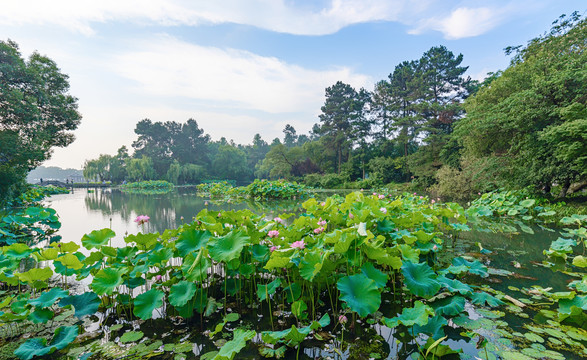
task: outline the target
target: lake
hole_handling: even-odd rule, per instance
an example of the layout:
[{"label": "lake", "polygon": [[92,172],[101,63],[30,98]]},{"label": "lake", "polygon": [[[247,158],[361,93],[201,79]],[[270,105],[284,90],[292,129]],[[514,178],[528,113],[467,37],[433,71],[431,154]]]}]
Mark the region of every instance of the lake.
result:
[{"label": "lake", "polygon": [[[302,200],[273,201],[260,203],[252,201],[234,202],[218,202],[196,196],[194,187],[180,187],[168,194],[158,195],[127,194],[115,189],[96,189],[92,191],[77,189],[71,194],[53,195],[47,201],[48,205],[56,210],[62,223],[60,231],[64,242],[73,241],[79,243],[83,235],[97,229],[110,228],[118,234],[112,241],[112,246],[124,246],[123,237],[127,234],[135,234],[140,231],[159,232],[177,227],[189,221],[203,209],[216,210],[233,210],[250,209],[271,219],[283,213],[295,213],[301,209]],[[510,287],[529,288],[533,285],[550,286],[556,291],[564,291],[569,277],[559,272],[554,272],[539,265],[544,258],[543,251],[558,237],[558,233],[533,227],[534,234],[512,234],[494,233],[478,230],[463,233],[454,241],[445,243],[447,257],[464,255],[479,259],[492,270],[491,275],[477,285],[490,284],[492,288],[508,293]],[[393,337],[398,337],[394,330],[381,325],[358,329],[357,334],[366,339],[375,336],[385,340],[384,349],[388,359],[404,358],[414,351],[413,344],[397,342]],[[464,350],[466,354],[476,355],[477,351],[471,344],[455,336],[450,336],[447,342],[451,347]],[[217,348],[206,336],[196,336],[198,343],[194,347],[194,354],[198,355]],[[338,356],[337,354],[319,347],[305,346],[304,353],[309,358]],[[514,331],[521,331],[526,320],[508,313],[505,318]],[[254,322],[260,327],[268,326],[268,318],[251,312],[244,320]],[[148,215],[151,219],[144,229],[133,221],[139,215]],[[255,359],[258,354],[254,348],[238,355]],[[393,313],[392,299],[383,299],[389,305],[386,313]],[[469,314],[473,319],[482,317],[471,308]],[[344,354],[343,358],[355,358],[350,349]],[[325,197],[333,192],[322,192],[317,197]],[[492,336],[491,331],[483,330],[488,338]],[[184,327],[182,331],[189,333],[191,329]],[[478,242],[485,249],[482,255]],[[569,359],[577,356],[565,353]],[[80,249],[87,254],[88,250]]]}]

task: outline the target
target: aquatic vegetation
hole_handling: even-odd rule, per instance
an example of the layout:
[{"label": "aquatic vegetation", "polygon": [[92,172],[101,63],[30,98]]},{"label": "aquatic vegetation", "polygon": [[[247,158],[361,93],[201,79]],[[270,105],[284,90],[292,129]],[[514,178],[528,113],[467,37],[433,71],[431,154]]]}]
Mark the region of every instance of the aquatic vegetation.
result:
[{"label": "aquatic vegetation", "polygon": [[150,180],[148,181],[132,182],[124,184],[120,186],[121,191],[132,194],[144,194],[149,195],[164,194],[172,191],[174,187],[172,183],[162,180]]},{"label": "aquatic vegetation", "polygon": [[[333,196],[320,203],[312,198],[303,203],[304,212],[290,221],[288,213],[268,219],[248,210],[230,211],[202,210],[192,222],[161,233],[141,233],[124,236],[125,247],[113,248],[108,243],[117,235],[110,229],[94,230],[81,240],[84,250],[73,242],[55,243],[40,249],[17,243],[3,247],[0,253],[0,280],[9,292],[0,296],[0,318],[5,330],[17,329],[23,325],[46,326],[67,309],[71,310],[69,317],[84,320],[99,311],[101,327],[114,323],[131,324],[116,342],[100,348],[80,339],[72,348],[67,344],[84,335],[76,325],[76,333],[65,325],[51,337],[46,334],[29,339],[18,348],[16,354],[24,360],[56,351],[73,351],[79,346],[91,358],[109,357],[113,354],[130,354],[121,344],[141,342],[140,352],[174,351],[175,343],[165,345],[168,350],[161,350],[163,337],[139,326],[139,320],[175,322],[206,330],[216,350],[201,354],[202,358],[233,359],[253,340],[260,355],[268,357],[299,356],[300,350],[310,342],[329,346],[328,339],[337,339],[331,350],[342,354],[349,351],[350,339],[360,336],[360,329],[376,325],[390,327],[404,348],[397,353],[404,357],[436,358],[456,352],[444,341],[462,332],[458,340],[467,339],[478,344],[487,339],[477,357],[509,356],[517,347],[530,357],[541,351],[554,359],[558,349],[578,353],[585,350],[586,332],[582,328],[587,308],[587,260],[574,252],[587,238],[583,216],[563,218],[562,224],[568,226],[545,254],[549,260],[545,265],[571,273],[577,278],[564,293],[541,288],[521,289],[522,297],[492,289],[482,280],[495,272],[480,261],[459,256],[443,261],[440,255],[459,232],[467,230],[467,211],[457,204],[432,202],[425,197],[406,195],[395,197],[351,193],[345,197]],[[91,290],[79,295],[69,287],[68,277],[87,281]],[[252,311],[268,319],[267,323],[235,323],[245,314]],[[511,330],[508,316],[527,319],[524,333]],[[22,269],[21,264],[29,259],[51,263],[54,267]],[[61,277],[60,284],[50,286],[51,276]],[[470,318],[471,310],[478,314],[476,319]],[[19,331],[15,331],[7,337],[18,337]]]},{"label": "aquatic vegetation", "polygon": [[231,200],[248,198],[258,200],[281,199],[290,199],[307,197],[309,193],[309,188],[304,185],[298,184],[294,182],[261,180],[257,179],[246,187],[235,187],[231,184],[225,181],[204,183],[197,186],[198,193],[203,196],[208,196],[213,199],[218,199]]}]

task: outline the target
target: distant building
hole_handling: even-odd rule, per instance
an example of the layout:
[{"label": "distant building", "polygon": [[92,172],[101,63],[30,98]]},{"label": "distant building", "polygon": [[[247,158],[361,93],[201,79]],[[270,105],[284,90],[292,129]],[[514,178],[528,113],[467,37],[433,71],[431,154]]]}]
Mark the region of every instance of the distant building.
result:
[{"label": "distant building", "polygon": [[86,181],[83,175],[69,175],[67,178],[67,180],[71,183],[85,183]]}]

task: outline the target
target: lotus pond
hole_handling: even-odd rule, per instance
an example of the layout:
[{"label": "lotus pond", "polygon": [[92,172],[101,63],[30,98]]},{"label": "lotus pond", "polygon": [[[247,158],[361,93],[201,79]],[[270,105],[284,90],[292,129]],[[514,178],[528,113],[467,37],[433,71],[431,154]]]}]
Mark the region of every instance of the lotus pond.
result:
[{"label": "lotus pond", "polygon": [[35,216],[50,225],[36,227],[35,233],[58,228],[58,235],[36,244],[17,242],[3,247],[0,256],[0,359],[143,359],[253,359],[262,358],[315,359],[577,359],[587,357],[587,294],[586,259],[583,255],[587,218],[579,215],[560,219],[546,206],[515,192],[485,194],[466,208],[416,195],[349,193],[340,195],[321,193],[310,199],[267,202],[219,202],[196,196],[194,188],[180,188],[163,195],[130,194],[108,189],[54,195],[43,203],[57,213],[38,207],[4,221],[31,222]]}]

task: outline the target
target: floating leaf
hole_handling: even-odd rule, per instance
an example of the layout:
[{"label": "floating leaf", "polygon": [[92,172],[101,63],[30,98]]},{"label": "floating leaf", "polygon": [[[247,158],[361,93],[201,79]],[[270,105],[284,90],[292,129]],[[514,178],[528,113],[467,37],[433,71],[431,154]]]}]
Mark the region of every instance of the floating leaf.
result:
[{"label": "floating leaf", "polygon": [[445,288],[451,292],[455,293],[457,292],[461,294],[462,295],[466,295],[471,294],[473,290],[469,285],[465,284],[460,281],[459,280],[446,278],[445,276],[440,276],[439,275],[438,280]]},{"label": "floating leaf", "polygon": [[256,334],[255,331],[250,330],[236,329],[234,332],[233,340],[229,341],[223,345],[216,355],[213,359],[216,360],[231,360],[246,346],[246,342],[254,338]]},{"label": "floating leaf", "polygon": [[476,292],[471,295],[471,302],[476,305],[480,305],[482,306],[486,304],[491,307],[494,307],[499,306],[504,304],[504,302],[491,295],[484,292]]},{"label": "floating leaf", "polygon": [[109,240],[113,238],[116,235],[114,231],[108,228],[104,228],[104,229],[92,231],[90,234],[85,234],[81,240],[82,244],[86,249],[90,250],[94,248],[99,248],[102,246],[107,244]]},{"label": "floating leaf", "polygon": [[452,266],[458,267],[463,266],[467,267],[468,271],[472,274],[478,275],[482,277],[488,277],[488,271],[487,267],[477,260],[470,262],[463,258],[458,257],[453,259]]},{"label": "floating leaf", "polygon": [[419,296],[428,298],[436,294],[442,285],[436,280],[436,275],[430,266],[425,263],[414,264],[413,262],[405,261],[402,267],[402,271],[405,280],[405,284],[412,294]]},{"label": "floating leaf", "polygon": [[465,303],[465,299],[460,296],[451,296],[453,297],[448,297],[438,300],[434,301],[431,305],[435,310],[436,314],[440,315],[444,315],[451,316],[457,315],[464,310]]},{"label": "floating leaf", "polygon": [[351,310],[359,314],[360,317],[364,317],[375,312],[379,309],[381,302],[381,295],[374,280],[368,278],[368,277],[361,273],[355,275],[342,277],[337,283],[337,287],[341,293],[340,300],[345,301]]},{"label": "floating leaf", "polygon": [[145,334],[141,331],[128,331],[123,334],[120,338],[120,342],[125,343],[131,342],[135,342],[141,339],[144,335]]},{"label": "floating leaf", "polygon": [[165,295],[162,291],[155,289],[150,289],[150,290],[137,296],[134,300],[133,314],[143,320],[146,320],[152,318],[152,314],[155,309],[161,307],[163,304],[163,299]]},{"label": "floating leaf", "polygon": [[184,281],[180,281],[180,282],[172,286],[169,293],[169,300],[170,304],[176,307],[181,307],[185,305],[189,301],[192,299],[196,292],[196,285],[192,282]]},{"label": "floating leaf", "polygon": [[430,316],[434,316],[434,310],[430,306],[426,305],[420,301],[416,301],[413,308],[403,308],[401,315],[397,316],[393,318],[384,318],[385,325],[391,328],[397,327],[400,323],[408,327],[416,325],[423,326],[427,324]]}]

